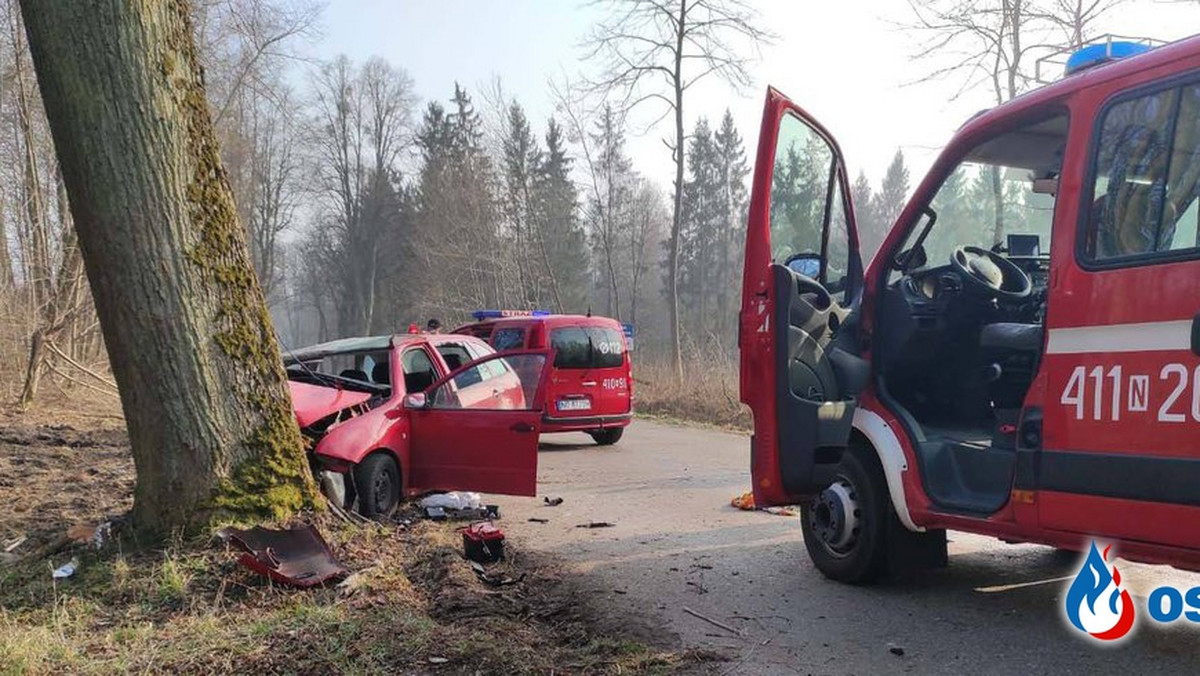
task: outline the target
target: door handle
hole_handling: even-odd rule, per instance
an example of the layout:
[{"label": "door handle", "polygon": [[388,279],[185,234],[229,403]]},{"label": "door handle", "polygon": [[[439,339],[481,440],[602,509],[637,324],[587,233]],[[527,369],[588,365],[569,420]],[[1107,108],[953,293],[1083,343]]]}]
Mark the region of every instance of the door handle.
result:
[{"label": "door handle", "polygon": [[528,433],[532,432],[536,429],[534,425],[529,423],[522,422],[512,425],[510,428],[511,431],[519,433]]},{"label": "door handle", "polygon": [[1193,319],[1191,329],[1191,350],[1195,355],[1200,356],[1200,313],[1197,313]]}]

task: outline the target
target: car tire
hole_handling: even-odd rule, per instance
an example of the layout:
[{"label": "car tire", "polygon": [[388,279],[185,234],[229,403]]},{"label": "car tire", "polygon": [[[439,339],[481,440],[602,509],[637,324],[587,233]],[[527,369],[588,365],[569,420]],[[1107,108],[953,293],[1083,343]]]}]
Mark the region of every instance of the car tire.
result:
[{"label": "car tire", "polygon": [[624,427],[614,427],[595,430],[589,432],[597,445],[603,446],[614,445],[619,441],[623,434]]},{"label": "car tire", "polygon": [[888,490],[882,468],[870,446],[852,444],[845,452],[830,486],[801,508],[802,533],[806,548],[815,567],[828,578],[845,583],[858,584],[873,582],[883,574],[887,566],[889,520],[891,516]]},{"label": "car tire", "polygon": [[401,497],[401,475],[400,470],[394,458],[386,452],[378,452],[369,456],[353,468],[354,479],[360,514],[369,518],[381,518],[389,516],[395,511]]}]

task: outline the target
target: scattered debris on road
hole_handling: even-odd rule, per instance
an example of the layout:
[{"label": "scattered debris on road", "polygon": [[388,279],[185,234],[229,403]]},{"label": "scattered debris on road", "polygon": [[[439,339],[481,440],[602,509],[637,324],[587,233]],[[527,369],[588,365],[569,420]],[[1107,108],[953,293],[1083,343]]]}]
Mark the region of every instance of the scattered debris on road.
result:
[{"label": "scattered debris on road", "polygon": [[524,581],[526,577],[526,573],[522,573],[516,579],[506,576],[498,576],[490,575],[482,564],[470,560],[470,564],[477,578],[482,582],[492,587],[501,587],[514,585]]},{"label": "scattered debris on road", "polygon": [[897,656],[904,656],[905,652],[904,648],[900,646],[893,643],[888,643],[887,645],[890,653]]},{"label": "scattered debris on road", "polygon": [[312,587],[330,579],[346,577],[350,573],[333,555],[327,544],[313,525],[301,525],[285,530],[268,529],[257,526],[247,530],[228,527],[219,531],[218,536],[226,543],[244,550],[237,563],[255,572],[281,583],[301,588]]},{"label": "scattered debris on road", "polygon": [[528,522],[540,523],[541,524],[549,523],[549,519],[535,517],[528,518]]},{"label": "scattered debris on road", "polygon": [[731,499],[730,504],[734,507],[746,511],[761,511],[780,516],[787,516],[792,517],[800,515],[800,509],[796,506],[776,506],[764,508],[760,508],[756,507],[752,491],[747,491]]},{"label": "scattered debris on road", "polygon": [[437,507],[447,510],[459,510],[478,509],[481,505],[481,495],[476,492],[462,492],[456,491],[452,492],[429,495],[419,501],[420,506],[424,508]]},{"label": "scattered debris on road", "polygon": [[689,608],[685,606],[681,609],[686,613],[720,628],[732,633],[737,636],[741,637],[743,635],[741,631],[737,629]]},{"label": "scattered debris on road", "polygon": [[585,523],[576,525],[576,528],[586,528],[590,529],[615,527],[614,523],[603,521],[592,521]]},{"label": "scattered debris on road", "polygon": [[562,497],[557,496],[553,497],[545,496],[544,499],[544,505],[552,507],[560,505],[564,502]]}]

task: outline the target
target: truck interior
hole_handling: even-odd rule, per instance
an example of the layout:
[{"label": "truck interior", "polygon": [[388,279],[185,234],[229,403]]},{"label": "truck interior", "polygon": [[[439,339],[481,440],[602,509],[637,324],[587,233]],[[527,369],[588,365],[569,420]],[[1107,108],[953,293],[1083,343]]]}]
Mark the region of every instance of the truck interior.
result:
[{"label": "truck interior", "polygon": [[1044,340],[1051,225],[1068,124],[1065,112],[997,136],[974,147],[947,176],[898,250],[879,254],[891,256],[889,276],[880,300],[875,345],[879,392],[905,423],[917,443],[919,467],[928,496],[943,510],[986,516],[1007,503],[1015,470],[1018,413],[1039,366]]}]

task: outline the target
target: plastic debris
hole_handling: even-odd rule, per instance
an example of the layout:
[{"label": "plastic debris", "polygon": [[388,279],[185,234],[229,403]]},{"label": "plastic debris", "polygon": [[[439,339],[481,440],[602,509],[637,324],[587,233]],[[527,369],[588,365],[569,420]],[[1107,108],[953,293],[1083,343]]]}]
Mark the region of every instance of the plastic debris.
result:
[{"label": "plastic debris", "polygon": [[420,506],[424,508],[438,507],[448,510],[456,510],[477,509],[481,507],[481,494],[473,492],[461,492],[457,491],[426,496],[419,501]]},{"label": "plastic debris", "polygon": [[587,528],[591,529],[598,528],[604,528],[615,527],[615,524],[603,521],[592,521],[585,523],[576,525],[577,528]]},{"label": "plastic debris", "polygon": [[75,574],[78,564],[78,560],[73,558],[67,563],[59,567],[52,572],[52,578],[56,580],[63,579],[67,579]]},{"label": "plastic debris", "polygon": [[755,503],[752,491],[748,491],[731,499],[730,504],[735,508],[747,511],[761,511],[780,516],[800,516],[800,509],[796,506],[775,506],[762,508],[758,508]]},{"label": "plastic debris", "polygon": [[551,507],[561,505],[564,501],[562,497],[557,496],[553,497],[546,496],[544,499],[544,504]]},{"label": "plastic debris", "polygon": [[734,497],[731,501],[731,505],[736,508],[743,510],[751,511],[756,509],[752,491],[748,491],[740,495]]}]

